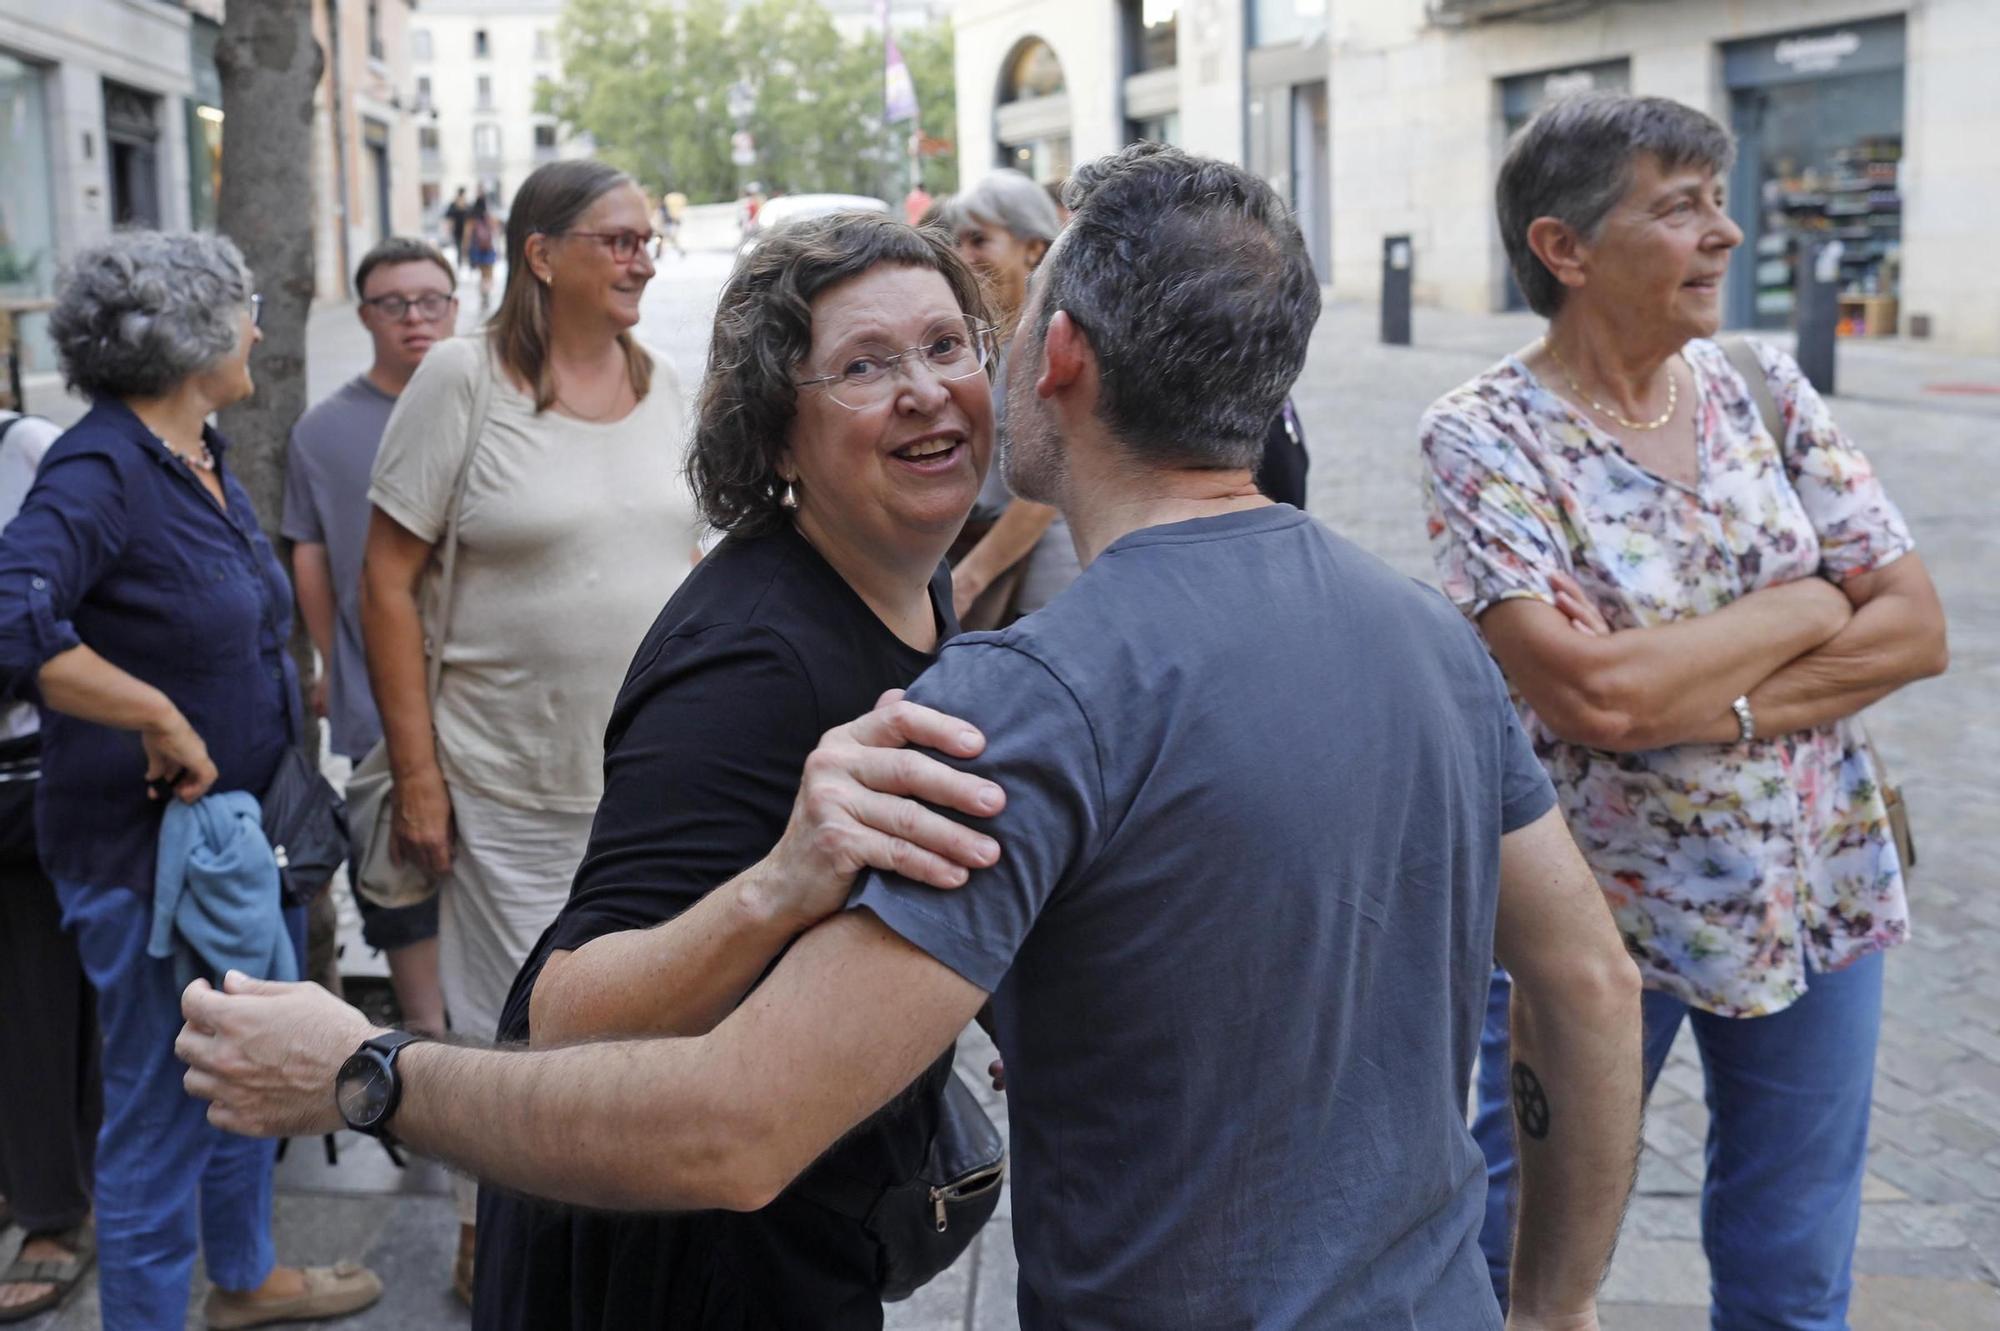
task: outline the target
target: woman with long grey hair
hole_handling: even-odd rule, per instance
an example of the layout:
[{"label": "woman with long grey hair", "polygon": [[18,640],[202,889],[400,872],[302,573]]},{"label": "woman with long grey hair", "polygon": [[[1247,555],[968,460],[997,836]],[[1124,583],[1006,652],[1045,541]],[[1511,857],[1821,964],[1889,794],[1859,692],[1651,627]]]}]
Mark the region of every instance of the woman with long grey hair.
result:
[{"label": "woman with long grey hair", "polygon": [[[70,388],[92,399],[91,411],[51,446],[20,511],[0,539],[0,688],[39,699],[44,741],[36,817],[39,853],[96,994],[103,1042],[104,1112],[94,1179],[103,1325],[110,1331],[180,1331],[198,1245],[213,1285],[204,1310],[210,1328],[338,1316],[372,1304],[381,1291],[373,1274],[352,1265],[304,1270],[276,1265],[271,1234],[273,1147],[211,1128],[202,1102],[185,1094],[173,1046],[180,1021],[177,967],[153,918],[166,801],[265,790],[296,735],[298,684],[289,654],[292,590],[227,459],[228,444],[206,419],[250,394],[259,301],[237,248],[220,237],[128,232],[82,252],[64,277],[49,325]],[[249,951],[238,934],[279,916],[275,867],[268,896],[206,926],[211,951]],[[279,971],[303,954],[303,909],[284,911],[291,946],[265,952]]]},{"label": "woman with long grey hair", "polygon": [[[1430,534],[1444,589],[1479,626],[1510,679],[1527,726],[1644,979],[1644,1076],[1649,1087],[1685,1022],[1701,1054],[1710,1116],[1702,1213],[1716,1327],[1845,1328],[1887,951],[1909,931],[1902,865],[1860,710],[1946,664],[1944,615],[1906,524],[1865,458],[1789,355],[1763,342],[1716,338],[1725,270],[1742,234],[1723,206],[1733,142],[1710,116],[1665,99],[1590,93],[1546,108],[1511,145],[1497,181],[1499,225],[1517,281],[1548,327],[1541,339],[1439,400],[1421,423]],[[1515,1147],[1507,1104],[1520,1107],[1522,1152],[1537,1151],[1536,1116],[1560,1110],[1560,1093],[1509,1057],[1506,977],[1497,975],[1481,1059],[1479,1137],[1489,1165],[1488,1264],[1505,1299]],[[1558,1020],[1515,999],[1514,1020]]]}]

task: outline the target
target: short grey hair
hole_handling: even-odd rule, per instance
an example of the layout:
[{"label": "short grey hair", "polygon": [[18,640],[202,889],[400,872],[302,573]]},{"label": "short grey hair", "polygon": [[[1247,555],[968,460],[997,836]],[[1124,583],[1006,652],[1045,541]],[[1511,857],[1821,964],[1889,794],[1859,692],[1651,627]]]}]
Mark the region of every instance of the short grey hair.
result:
[{"label": "short grey hair", "polygon": [[1561,306],[1564,288],[1528,245],[1528,229],[1536,219],[1552,216],[1589,241],[1630,186],[1633,163],[1641,154],[1652,154],[1667,171],[1696,166],[1722,175],[1734,162],[1735,144],[1729,132],[1708,114],[1669,99],[1599,91],[1578,94],[1549,104],[1515,135],[1508,149],[1496,184],[1496,208],[1502,240],[1516,280],[1533,311],[1551,318]]},{"label": "short grey hair", "polygon": [[156,397],[232,352],[241,334],[241,315],[251,296],[252,277],[239,250],[227,237],[131,229],[80,252],[61,275],[48,327],[68,387],[92,398]]},{"label": "short grey hair", "polygon": [[1005,229],[1020,241],[1038,240],[1050,245],[1063,227],[1056,207],[1043,188],[1020,171],[1002,168],[989,173],[969,192],[959,196],[955,201],[961,220],[967,216]]}]

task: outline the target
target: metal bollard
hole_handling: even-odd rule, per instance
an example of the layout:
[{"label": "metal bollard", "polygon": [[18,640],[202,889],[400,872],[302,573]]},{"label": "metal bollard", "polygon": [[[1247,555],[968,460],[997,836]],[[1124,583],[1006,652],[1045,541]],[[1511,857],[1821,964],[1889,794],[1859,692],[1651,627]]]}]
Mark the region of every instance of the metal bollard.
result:
[{"label": "metal bollard", "polygon": [[1835,393],[1835,359],[1838,318],[1839,271],[1844,245],[1837,239],[1801,248],[1796,284],[1796,359],[1809,382],[1824,396]]},{"label": "metal bollard", "polygon": [[1384,344],[1407,346],[1411,344],[1411,313],[1413,266],[1413,250],[1410,236],[1385,236],[1382,281],[1381,314],[1381,340]]}]

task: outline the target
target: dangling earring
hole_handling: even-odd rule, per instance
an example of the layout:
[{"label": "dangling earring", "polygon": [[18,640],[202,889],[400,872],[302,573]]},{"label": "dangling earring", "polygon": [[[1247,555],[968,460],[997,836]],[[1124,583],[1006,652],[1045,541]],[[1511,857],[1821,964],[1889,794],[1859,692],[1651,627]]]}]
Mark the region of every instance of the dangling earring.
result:
[{"label": "dangling earring", "polygon": [[798,506],[796,497],[795,484],[791,479],[780,478],[785,480],[784,488],[780,500],[781,507],[790,510],[796,510]]}]

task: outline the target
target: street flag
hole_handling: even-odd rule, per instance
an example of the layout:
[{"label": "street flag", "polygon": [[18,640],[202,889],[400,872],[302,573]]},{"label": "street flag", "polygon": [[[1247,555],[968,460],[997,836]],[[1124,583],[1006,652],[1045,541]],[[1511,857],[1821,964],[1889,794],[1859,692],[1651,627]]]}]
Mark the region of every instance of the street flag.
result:
[{"label": "street flag", "polygon": [[893,39],[885,34],[885,119],[889,123],[918,119],[918,108],[913,81],[902,56]]}]

